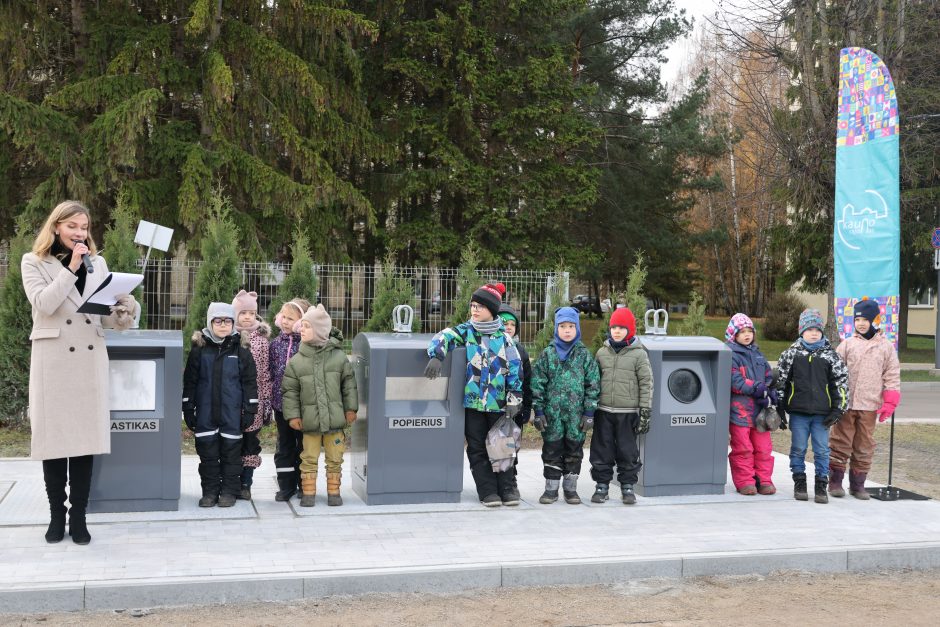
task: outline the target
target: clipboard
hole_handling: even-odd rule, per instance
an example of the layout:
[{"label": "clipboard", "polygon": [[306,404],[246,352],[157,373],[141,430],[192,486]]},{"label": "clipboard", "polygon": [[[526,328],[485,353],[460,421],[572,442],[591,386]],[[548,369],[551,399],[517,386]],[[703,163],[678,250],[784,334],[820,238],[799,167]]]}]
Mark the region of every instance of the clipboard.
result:
[{"label": "clipboard", "polygon": [[144,278],[143,274],[135,274],[115,272],[111,272],[99,286],[77,310],[78,313],[102,315],[106,316],[111,314],[110,307],[116,304],[118,295],[129,294],[141,284]]}]

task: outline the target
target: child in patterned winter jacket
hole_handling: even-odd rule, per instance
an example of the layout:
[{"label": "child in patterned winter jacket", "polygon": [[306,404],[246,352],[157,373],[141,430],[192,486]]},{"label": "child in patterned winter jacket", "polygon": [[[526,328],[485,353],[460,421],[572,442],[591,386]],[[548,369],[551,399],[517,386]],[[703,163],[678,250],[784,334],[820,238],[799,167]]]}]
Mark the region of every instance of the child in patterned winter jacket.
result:
[{"label": "child in patterned winter jacket", "polygon": [[863,300],[854,305],[854,334],[842,342],[836,349],[847,365],[850,391],[848,410],[831,431],[832,454],[829,493],[837,498],[846,495],[841,483],[848,467],[851,495],[864,501],[870,498],[864,487],[876,444],[873,435],[876,421],[883,422],[892,415],[900,400],[900,365],[894,346],[877,327],[881,312],[879,304],[872,300]]},{"label": "child in patterned winter jacket", "polygon": [[300,476],[300,456],[303,446],[303,433],[292,429],[285,420],[282,409],[283,400],[281,386],[288,361],[297,353],[301,342],[300,323],[302,317],[310,307],[310,302],[301,298],[295,298],[284,303],[275,319],[275,324],[281,332],[270,342],[268,363],[271,385],[271,404],[274,414],[277,431],[277,444],[274,458],[278,487],[275,500],[280,502],[289,501],[299,488]]},{"label": "child in patterned winter jacket", "polygon": [[250,501],[254,470],[261,465],[261,446],[259,438],[260,427],[271,422],[271,383],[268,365],[270,328],[258,315],[257,293],[240,290],[233,300],[232,305],[235,312],[235,330],[239,333],[242,346],[248,348],[256,364],[258,399],[258,410],[252,423],[243,431],[241,489],[238,498]]},{"label": "child in patterned winter jacket", "polygon": [[467,355],[466,380],[464,391],[465,429],[468,459],[480,501],[485,507],[516,506],[520,501],[514,466],[505,472],[494,473],[486,449],[486,436],[491,427],[505,414],[514,419],[521,409],[522,397],[521,361],[515,344],[505,333],[504,323],[498,314],[505,288],[502,284],[486,284],[472,293],[470,307],[470,320],[453,327],[445,328],[433,337],[427,349],[429,360],[424,375],[431,380],[439,377],[446,354],[458,346],[466,346]]},{"label": "child in patterned winter jacket", "polygon": [[777,410],[781,420],[781,428],[788,428],[785,412],[790,414],[789,426],[792,433],[790,456],[790,466],[794,483],[794,497],[798,500],[808,500],[805,458],[808,441],[811,436],[816,475],[815,482],[815,503],[828,503],[829,445],[829,428],[838,422],[847,408],[848,390],[848,373],[845,364],[823,333],[823,320],[820,312],[815,309],[805,309],[799,317],[799,339],[782,353],[778,361],[777,393],[779,400]]},{"label": "child in patterned winter jacket", "polygon": [[571,307],[562,307],[555,311],[555,330],[553,342],[541,353],[533,367],[532,382],[534,417],[533,424],[543,435],[542,457],[546,482],[545,490],[538,502],[544,504],[554,503],[558,497],[559,484],[562,484],[565,501],[570,504],[580,504],[577,487],[583,456],[583,446],[587,431],[592,428],[600,391],[600,371],[597,363],[587,347],[580,340],[581,335],[578,311]]},{"label": "child in patterned winter jacket", "polygon": [[762,409],[777,404],[777,393],[772,388],[773,375],[769,363],[757,347],[753,321],[744,313],[737,313],[730,320],[725,333],[726,341],[732,353],[730,420],[730,445],[729,462],[733,481],[738,492],[744,495],[773,495],[776,491],[772,478],[774,462],[772,454],[773,447],[770,432],[756,430],[755,419]]}]

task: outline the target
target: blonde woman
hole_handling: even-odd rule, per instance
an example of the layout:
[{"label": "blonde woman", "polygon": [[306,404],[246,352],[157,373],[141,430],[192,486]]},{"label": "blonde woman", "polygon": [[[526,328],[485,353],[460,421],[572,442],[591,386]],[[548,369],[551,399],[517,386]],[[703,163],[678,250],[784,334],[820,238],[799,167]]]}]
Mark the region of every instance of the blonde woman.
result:
[{"label": "blonde woman", "polygon": [[[31,356],[29,398],[29,415],[31,427],[31,458],[43,461],[44,480],[50,505],[50,523],[44,538],[51,543],[62,541],[65,531],[66,482],[70,488],[69,533],[76,544],[88,544],[91,538],[86,526],[86,514],[92,471],[92,455],[110,453],[108,358],[104,338],[104,326],[123,330],[131,326],[138,306],[132,296],[122,295],[109,316],[76,313],[77,309],[108,275],[107,263],[99,256],[91,234],[91,217],[88,209],[78,201],[64,201],[54,208],[35,239],[32,250],[23,256],[21,264],[24,289],[32,308]],[[87,253],[94,272],[88,273],[81,258]]]}]

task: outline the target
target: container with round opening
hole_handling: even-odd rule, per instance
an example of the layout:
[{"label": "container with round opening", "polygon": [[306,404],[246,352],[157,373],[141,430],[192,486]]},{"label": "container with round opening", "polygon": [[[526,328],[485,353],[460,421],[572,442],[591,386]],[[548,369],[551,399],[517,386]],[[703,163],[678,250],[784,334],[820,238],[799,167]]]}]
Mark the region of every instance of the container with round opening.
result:
[{"label": "container with round opening", "polygon": [[702,389],[701,381],[697,374],[688,369],[678,369],[670,374],[667,381],[667,388],[672,396],[677,400],[686,404],[694,402],[700,396]]}]

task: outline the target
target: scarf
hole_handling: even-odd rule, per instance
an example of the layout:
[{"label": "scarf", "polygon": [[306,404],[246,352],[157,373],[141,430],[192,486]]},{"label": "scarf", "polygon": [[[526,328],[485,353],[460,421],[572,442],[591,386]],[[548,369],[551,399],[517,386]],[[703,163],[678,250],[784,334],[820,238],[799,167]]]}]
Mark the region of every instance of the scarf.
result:
[{"label": "scarf", "polygon": [[[53,256],[60,260],[63,266],[72,271],[68,267],[71,260],[72,251],[64,246],[57,236],[50,251]],[[75,273],[77,279],[75,286],[79,294],[83,294],[87,276],[87,272],[83,262]]]},{"label": "scarf", "polygon": [[621,341],[614,341],[610,334],[608,333],[607,341],[608,345],[615,353],[619,353],[622,349],[629,346],[633,344],[637,337],[634,336]]},{"label": "scarf", "polygon": [[254,322],[246,326],[242,326],[238,325],[236,320],[235,330],[241,332],[254,332],[260,327],[261,321],[255,316]]},{"label": "scarf", "polygon": [[873,326],[870,326],[867,332],[863,334],[859,333],[860,336],[867,340],[870,340],[878,333],[879,329]]},{"label": "scarf", "polygon": [[800,340],[801,345],[808,351],[813,352],[822,348],[826,345],[827,341],[825,337],[823,337],[819,340],[817,342],[811,343],[808,342],[801,337]]},{"label": "scarf", "polygon": [[478,322],[471,319],[470,323],[474,329],[482,335],[492,335],[503,328],[504,328],[503,322],[501,318],[497,317],[490,321],[484,322]]}]

